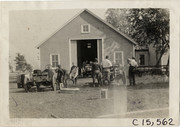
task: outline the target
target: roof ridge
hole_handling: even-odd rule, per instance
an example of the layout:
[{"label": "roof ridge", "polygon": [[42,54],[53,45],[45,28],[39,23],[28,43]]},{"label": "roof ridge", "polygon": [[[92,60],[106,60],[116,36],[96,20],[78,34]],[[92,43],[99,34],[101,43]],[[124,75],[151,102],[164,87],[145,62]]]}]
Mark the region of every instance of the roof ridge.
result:
[{"label": "roof ridge", "polygon": [[136,45],[138,43],[136,42],[125,34],[120,31],[119,31],[110,24],[108,23],[104,20],[98,16],[96,15],[92,12],[86,8],[84,9],[83,9],[78,13],[74,16],[68,21],[54,32],[47,38],[45,39],[40,43],[36,46],[34,47],[38,48],[46,41],[50,38],[60,30],[72,21],[78,16],[85,11],[87,12],[102,22],[108,26],[116,32],[123,36],[123,37],[127,39],[131,42]]}]

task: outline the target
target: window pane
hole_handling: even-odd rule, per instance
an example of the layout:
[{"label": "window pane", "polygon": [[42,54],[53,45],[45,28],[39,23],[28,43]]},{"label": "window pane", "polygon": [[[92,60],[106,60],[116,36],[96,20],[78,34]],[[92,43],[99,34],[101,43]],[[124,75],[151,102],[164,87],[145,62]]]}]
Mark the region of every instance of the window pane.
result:
[{"label": "window pane", "polygon": [[120,52],[116,52],[115,55],[115,60],[116,64],[122,64],[123,63],[122,58],[122,53]]},{"label": "window pane", "polygon": [[52,67],[57,67],[58,63],[58,55],[52,55],[51,57],[52,63]]},{"label": "window pane", "polygon": [[58,55],[55,56],[55,61],[58,61]]},{"label": "window pane", "polygon": [[118,60],[116,60],[116,64],[119,64]]},{"label": "window pane", "polygon": [[140,55],[140,65],[145,65],[145,55]]},{"label": "window pane", "polygon": [[52,67],[55,67],[55,63],[53,61],[52,63]]},{"label": "window pane", "polygon": [[53,62],[58,61],[58,55],[52,55],[52,60]]},{"label": "window pane", "polygon": [[52,61],[54,61],[55,57],[54,59],[54,55],[52,55]]},{"label": "window pane", "polygon": [[85,27],[85,32],[88,32],[88,25],[83,26]]},{"label": "window pane", "polygon": [[122,65],[122,53],[119,53],[119,59]]},{"label": "window pane", "polygon": [[116,53],[115,56],[116,59],[118,59],[118,53]]},{"label": "window pane", "polygon": [[58,63],[56,61],[55,63],[55,67],[57,67]]},{"label": "window pane", "polygon": [[82,28],[82,32],[89,32],[89,25],[83,25]]}]

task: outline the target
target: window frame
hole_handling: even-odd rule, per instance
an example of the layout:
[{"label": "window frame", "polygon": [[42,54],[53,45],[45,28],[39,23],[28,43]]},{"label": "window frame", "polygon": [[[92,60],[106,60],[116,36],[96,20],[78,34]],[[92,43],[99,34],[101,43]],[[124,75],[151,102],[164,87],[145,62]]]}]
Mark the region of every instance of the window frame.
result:
[{"label": "window frame", "polygon": [[123,51],[114,51],[114,63],[117,64],[116,61],[116,53],[121,53],[122,55],[122,64],[119,65],[124,66],[124,55]]},{"label": "window frame", "polygon": [[[81,27],[81,33],[90,33],[90,24],[82,24]],[[84,28],[83,30],[84,26],[88,25],[86,26],[88,26],[88,31],[84,31]]]},{"label": "window frame", "polygon": [[53,63],[52,58],[53,55],[57,55],[58,57],[58,64],[57,65],[61,64],[60,63],[60,54],[58,53],[51,53],[50,56],[50,64],[52,67],[52,69],[56,69],[58,67],[53,67],[53,64],[52,61]]}]

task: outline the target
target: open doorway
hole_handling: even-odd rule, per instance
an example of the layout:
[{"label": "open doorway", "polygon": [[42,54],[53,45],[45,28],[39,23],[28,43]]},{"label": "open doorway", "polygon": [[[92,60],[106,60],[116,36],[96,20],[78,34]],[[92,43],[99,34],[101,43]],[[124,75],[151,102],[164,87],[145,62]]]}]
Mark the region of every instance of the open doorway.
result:
[{"label": "open doorway", "polygon": [[90,40],[77,40],[77,65],[80,67],[82,67],[82,64],[84,61],[88,61],[89,64],[91,60],[93,62],[95,58],[96,58],[98,57],[97,52],[97,41],[96,39],[92,39]]}]

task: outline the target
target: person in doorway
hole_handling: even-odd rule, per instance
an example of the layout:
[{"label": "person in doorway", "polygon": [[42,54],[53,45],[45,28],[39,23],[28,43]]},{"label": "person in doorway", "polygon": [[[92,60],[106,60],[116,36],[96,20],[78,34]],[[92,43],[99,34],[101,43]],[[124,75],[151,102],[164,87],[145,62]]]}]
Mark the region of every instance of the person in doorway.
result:
[{"label": "person in doorway", "polygon": [[77,83],[78,70],[78,67],[73,64],[75,63],[72,63],[72,67],[71,67],[69,75],[70,77],[71,80],[72,78],[73,84],[75,84]]},{"label": "person in doorway", "polygon": [[85,61],[83,61],[81,69],[81,73],[80,71],[82,77],[84,77],[85,72],[85,68],[88,62],[87,60]]},{"label": "person in doorway", "polygon": [[95,86],[95,80],[96,78],[98,82],[98,86],[102,84],[101,80],[102,76],[101,69],[102,71],[102,69],[99,63],[98,64],[98,60],[96,57],[95,60],[93,64],[92,65],[92,72],[93,84],[94,88]]},{"label": "person in doorway", "polygon": [[85,67],[88,62],[87,60],[83,62],[82,65],[83,69],[85,69]]},{"label": "person in doorway", "polygon": [[104,60],[102,61],[103,73],[106,73],[107,74],[107,78],[110,83],[110,70],[112,66],[112,62],[108,59],[110,57],[106,56]]},{"label": "person in doorway", "polygon": [[135,86],[135,69],[138,65],[135,59],[135,57],[132,57],[132,59],[128,58],[129,70],[129,79],[130,87],[131,85]]}]

